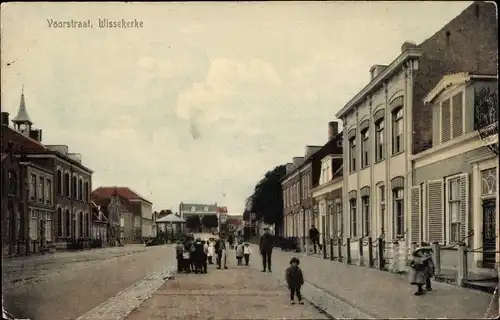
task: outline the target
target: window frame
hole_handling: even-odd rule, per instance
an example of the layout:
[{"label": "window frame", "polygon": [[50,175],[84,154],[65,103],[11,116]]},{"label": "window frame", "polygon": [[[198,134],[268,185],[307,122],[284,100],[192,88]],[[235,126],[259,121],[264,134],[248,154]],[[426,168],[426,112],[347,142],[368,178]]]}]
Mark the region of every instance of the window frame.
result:
[{"label": "window frame", "polygon": [[361,170],[370,166],[370,160],[369,153],[370,147],[369,149],[370,143],[370,136],[369,127],[361,131]]},{"label": "window frame", "polygon": [[69,172],[70,171],[65,171],[64,174],[64,183],[63,181],[64,189],[64,196],[70,198],[71,196],[71,188],[72,190],[71,183],[71,176]]},{"label": "window frame", "polygon": [[58,168],[57,171],[57,175],[56,179],[57,183],[57,188],[56,193],[61,196],[64,194],[64,190],[63,181],[64,180],[63,173],[62,169]]},{"label": "window frame", "polygon": [[[459,243],[461,239],[460,230],[462,226],[461,217],[461,194],[462,190],[461,181],[463,174],[460,174],[451,176],[445,178],[445,192],[446,200],[444,204],[445,208],[446,226],[445,241],[450,244],[455,244]],[[456,183],[455,188],[456,192],[452,192],[452,185]],[[456,216],[454,216],[453,211],[456,210]]]},{"label": "window frame", "polygon": [[[374,123],[375,135],[375,162],[383,161],[385,158],[385,142],[384,144],[385,138],[385,119],[383,118]],[[381,135],[383,137],[381,142],[380,139]]]},{"label": "window frame", "polygon": [[349,232],[350,239],[354,239],[357,238],[357,199],[350,199],[349,202],[349,212],[350,234]]},{"label": "window frame", "polygon": [[45,193],[46,200],[45,198],[46,205],[47,204],[51,204],[52,202],[52,180],[50,179],[46,179],[45,182],[46,184],[45,189],[46,187]]},{"label": "window frame", "polygon": [[[396,155],[403,152],[404,150],[404,131],[405,127],[404,122],[404,108],[405,107],[401,106],[396,108],[391,112],[392,116],[392,155]],[[401,132],[399,132],[399,127],[398,125],[401,120],[402,126]],[[399,134],[398,135],[394,134],[397,127],[398,129]],[[399,144],[396,144],[397,141],[399,141]],[[398,148],[396,151],[396,146],[398,146]]]},{"label": "window frame", "polygon": [[[392,200],[393,204],[393,235],[395,239],[400,239],[404,238],[405,230],[405,224],[404,201],[404,188],[393,189],[393,196]],[[402,212],[397,212],[396,208],[398,207],[399,204]],[[401,192],[401,195],[398,193]]]},{"label": "window frame", "polygon": [[356,143],[356,136],[349,140],[348,147],[349,145],[349,173],[353,173],[357,171],[356,162],[356,154],[357,150]]}]

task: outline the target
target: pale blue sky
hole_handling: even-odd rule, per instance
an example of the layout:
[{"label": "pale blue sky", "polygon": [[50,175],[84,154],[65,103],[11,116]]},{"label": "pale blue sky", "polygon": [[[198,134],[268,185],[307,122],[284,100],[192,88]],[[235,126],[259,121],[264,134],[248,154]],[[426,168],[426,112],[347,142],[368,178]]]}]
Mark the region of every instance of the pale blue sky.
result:
[{"label": "pale blue sky", "polygon": [[[432,35],[468,6],[470,2],[302,2],[212,3],[16,3],[2,4],[1,19],[2,52],[1,109],[16,115],[23,83],[28,111],[37,128],[43,128],[43,142],[47,144],[67,144],[72,152],[81,152],[85,164],[94,170],[93,186],[118,185],[128,186],[153,201],[155,209],[176,208],[180,201],[225,204],[233,214],[242,212],[245,200],[266,171],[304,153],[305,145],[323,145],[327,138],[327,123],[342,106],[369,81],[369,68],[375,64],[388,64],[397,56],[404,41],[421,42]],[[143,29],[101,29],[97,27],[97,18],[120,19],[137,19],[143,21]],[[93,20],[94,29],[52,29],[46,20]],[[17,61],[7,68],[6,62]]]}]

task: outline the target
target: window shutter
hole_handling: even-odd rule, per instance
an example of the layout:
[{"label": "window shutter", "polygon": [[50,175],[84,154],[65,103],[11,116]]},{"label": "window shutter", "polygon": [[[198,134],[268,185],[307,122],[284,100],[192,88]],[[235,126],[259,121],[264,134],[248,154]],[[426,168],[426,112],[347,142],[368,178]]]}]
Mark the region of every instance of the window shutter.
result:
[{"label": "window shutter", "polygon": [[420,231],[421,225],[420,221],[421,211],[421,190],[420,186],[413,186],[411,189],[411,242],[421,243],[420,236]]},{"label": "window shutter", "polygon": [[452,97],[452,109],[453,107],[452,116],[452,128],[453,138],[455,138],[462,135],[463,133],[463,93],[461,92]]},{"label": "window shutter", "polygon": [[468,239],[464,239],[467,235],[469,227],[468,225],[469,221],[469,181],[468,173],[463,173],[460,177],[460,239],[463,239],[467,246],[469,243]]},{"label": "window shutter", "polygon": [[431,243],[435,242],[444,243],[444,226],[443,195],[443,180],[433,180],[427,182],[428,216],[428,238]]},{"label": "window shutter", "polygon": [[442,143],[450,140],[451,136],[450,119],[451,121],[450,99],[445,99],[447,100],[442,101],[441,108],[441,141]]}]

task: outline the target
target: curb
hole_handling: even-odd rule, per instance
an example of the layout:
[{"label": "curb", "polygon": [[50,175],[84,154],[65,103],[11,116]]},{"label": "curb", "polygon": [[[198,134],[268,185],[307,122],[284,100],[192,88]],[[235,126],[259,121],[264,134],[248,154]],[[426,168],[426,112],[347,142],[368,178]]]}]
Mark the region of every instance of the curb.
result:
[{"label": "curb", "polygon": [[154,273],[145,277],[136,283],[121,291],[115,296],[98,305],[76,319],[77,320],[102,320],[109,319],[124,320],[137,308],[146,300],[148,299],[167,281],[174,278],[176,271],[176,266],[169,265],[165,270]]}]

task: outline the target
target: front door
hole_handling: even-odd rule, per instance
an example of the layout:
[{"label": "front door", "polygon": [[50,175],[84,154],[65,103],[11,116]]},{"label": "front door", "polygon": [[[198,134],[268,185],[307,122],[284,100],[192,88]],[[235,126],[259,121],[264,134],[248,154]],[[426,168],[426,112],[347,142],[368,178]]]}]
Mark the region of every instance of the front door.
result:
[{"label": "front door", "polygon": [[494,268],[495,266],[496,237],[496,211],[495,200],[487,200],[483,202],[483,266],[486,268]]}]

